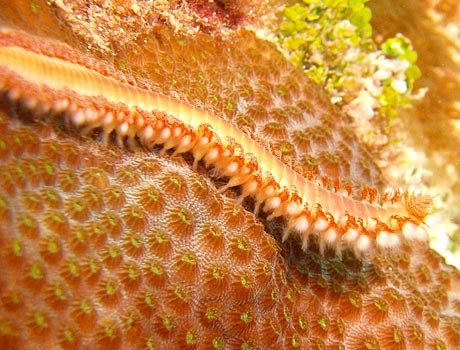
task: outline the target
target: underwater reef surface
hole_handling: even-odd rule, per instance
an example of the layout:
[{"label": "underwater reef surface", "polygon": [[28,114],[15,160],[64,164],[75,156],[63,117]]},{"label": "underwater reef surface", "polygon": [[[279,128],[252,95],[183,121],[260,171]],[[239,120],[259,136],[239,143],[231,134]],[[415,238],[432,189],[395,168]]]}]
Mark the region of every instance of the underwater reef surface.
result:
[{"label": "underwater reef surface", "polygon": [[[60,105],[57,113],[52,94],[46,88],[34,98],[21,98],[22,89],[4,85],[0,121],[0,254],[0,345],[12,349],[82,349],[90,347],[105,349],[251,349],[310,348],[335,349],[454,349],[460,347],[460,274],[424,242],[403,234],[392,250],[373,247],[372,254],[362,257],[351,249],[340,250],[340,244],[321,248],[324,237],[318,232],[300,240],[293,234],[283,241],[289,217],[263,211],[263,206],[253,215],[259,198],[252,196],[241,198],[241,186],[235,190],[224,188],[229,180],[206,166],[206,159],[194,165],[197,153],[172,155],[166,148],[166,136],[159,146],[141,144],[115,121],[113,130],[89,123],[79,126],[71,103]],[[330,104],[328,96],[295,69],[273,45],[241,27],[258,22],[238,2],[224,3],[191,2],[166,19],[175,2],[155,2],[169,7],[152,12],[152,20],[139,28],[134,20],[144,8],[142,3],[111,4],[111,16],[97,21],[99,11],[108,9],[99,4],[73,4],[36,2],[0,3],[3,36],[15,45],[19,42],[73,63],[86,66],[134,86],[182,101],[224,118],[262,143],[282,162],[300,167],[298,172],[311,179],[327,178],[324,188],[332,187],[335,180],[348,181],[352,197],[368,186],[382,192],[387,184],[371,154],[354,134],[351,120]],[[86,108],[103,105],[110,113],[112,106],[102,99]],[[195,30],[206,15],[210,16],[205,29]],[[253,14],[265,13],[253,3]],[[189,20],[185,26],[178,20],[185,16]],[[95,38],[104,43],[96,48]]]}]

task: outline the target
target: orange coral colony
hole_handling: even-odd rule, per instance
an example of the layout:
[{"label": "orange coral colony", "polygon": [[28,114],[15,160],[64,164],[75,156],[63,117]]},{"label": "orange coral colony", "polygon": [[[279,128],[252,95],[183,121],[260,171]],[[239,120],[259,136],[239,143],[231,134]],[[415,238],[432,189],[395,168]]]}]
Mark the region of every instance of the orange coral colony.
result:
[{"label": "orange coral colony", "polygon": [[[428,203],[424,198],[398,192],[378,200],[386,185],[370,154],[357,141],[348,118],[334,109],[325,97],[269,43],[242,29],[225,37],[200,33],[190,37],[161,26],[151,28],[148,34],[107,55],[78,51],[60,42],[4,27],[0,32],[0,344],[0,349],[104,350],[159,349],[319,349],[329,350],[414,349],[460,349],[460,273],[427,247],[421,225]],[[61,27],[50,20],[43,2],[32,2],[41,5],[39,35],[66,38]],[[285,236],[286,227],[302,233],[303,247],[293,235]],[[199,11],[207,11],[206,2],[193,1]],[[398,245],[398,249],[372,249],[375,243],[378,248]],[[83,11],[94,11],[86,1]],[[232,2],[215,1],[216,6]],[[257,216],[244,208],[256,209]]]},{"label": "orange coral colony", "polygon": [[345,251],[341,260],[333,256],[321,256],[314,244],[305,253],[293,239],[282,244],[274,236],[265,232],[260,222],[232,200],[220,195],[200,164],[194,172],[181,157],[169,158],[141,150],[132,152],[104,147],[98,142],[63,131],[61,125],[32,120],[27,112],[12,110],[9,116],[0,111],[0,348],[5,349],[227,349],[443,349],[457,349],[460,345],[460,300],[456,296],[460,290],[460,274],[421,242],[405,245],[396,253],[376,256],[369,262],[358,261]]},{"label": "orange coral colony", "polygon": [[[401,233],[407,239],[426,239],[425,231],[420,225],[430,209],[431,199],[426,196],[397,191],[384,194],[380,200],[377,189],[365,188],[359,199],[353,198],[351,189],[336,181],[333,188],[324,177],[321,182],[296,170],[296,161],[284,162],[270,152],[270,147],[250,132],[243,132],[238,126],[212,113],[194,106],[190,103],[135,84],[134,80],[122,75],[106,64],[101,64],[58,43],[48,43],[17,31],[3,29],[0,35],[0,62],[1,66],[0,87],[12,101],[20,100],[26,107],[56,114],[64,113],[75,126],[84,127],[86,131],[101,128],[106,139],[112,132],[132,145],[138,140],[144,147],[151,149],[156,145],[163,145],[163,151],[174,148],[174,154],[189,152],[193,155],[195,167],[198,161],[203,160],[207,167],[213,166],[218,174],[229,178],[226,187],[242,186],[241,199],[250,196],[254,197],[257,209],[262,203],[272,218],[280,216],[285,217],[288,223],[283,239],[287,238],[291,231],[299,232],[305,249],[311,233],[318,236],[322,247],[333,247],[339,255],[344,248],[351,248],[359,256],[372,253],[375,245],[381,248],[392,248],[401,245]],[[282,131],[282,124],[268,123],[264,128],[265,133],[270,132],[276,137],[276,130]],[[300,119],[305,111],[298,109]]]}]

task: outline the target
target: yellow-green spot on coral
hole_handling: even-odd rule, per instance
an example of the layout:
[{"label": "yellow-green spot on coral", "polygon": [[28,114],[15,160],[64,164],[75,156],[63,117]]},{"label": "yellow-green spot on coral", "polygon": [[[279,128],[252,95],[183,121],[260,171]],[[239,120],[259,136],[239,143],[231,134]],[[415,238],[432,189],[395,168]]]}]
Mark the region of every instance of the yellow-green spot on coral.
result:
[{"label": "yellow-green spot on coral", "polygon": [[192,252],[186,252],[182,257],[182,261],[188,264],[192,265],[196,265],[197,263],[197,259],[196,255]]},{"label": "yellow-green spot on coral", "polygon": [[59,300],[63,301],[67,299],[65,292],[61,283],[56,283],[54,287],[54,294]]},{"label": "yellow-green spot on coral", "polygon": [[182,286],[176,286],[175,290],[174,292],[177,297],[181,300],[185,302],[188,300],[188,296],[186,292]]},{"label": "yellow-green spot on coral", "polygon": [[21,257],[23,254],[23,245],[21,241],[17,238],[15,239],[14,239],[11,245],[11,248],[14,256],[19,257]]},{"label": "yellow-green spot on coral", "polygon": [[29,173],[33,175],[36,175],[38,171],[36,165],[32,163],[28,163],[28,166],[27,164],[29,171]]},{"label": "yellow-green spot on coral", "polygon": [[216,337],[212,339],[212,344],[215,349],[222,349],[225,344],[224,339],[221,337]]},{"label": "yellow-green spot on coral", "polygon": [[66,328],[63,332],[63,336],[64,338],[67,342],[71,342],[75,341],[75,334],[68,328]]},{"label": "yellow-green spot on coral", "polygon": [[270,322],[270,326],[274,333],[278,335],[282,332],[281,331],[279,324],[273,319],[271,319]]},{"label": "yellow-green spot on coral", "polygon": [[400,328],[396,327],[395,327],[393,335],[395,343],[400,343],[404,342],[404,336],[403,332]]},{"label": "yellow-green spot on coral", "polygon": [[59,248],[59,244],[57,240],[53,239],[49,241],[47,245],[47,250],[50,254],[54,254],[58,253],[60,249]]},{"label": "yellow-green spot on coral", "polygon": [[155,295],[151,292],[147,292],[144,298],[145,303],[150,307],[154,307],[156,303],[155,304],[156,299]]},{"label": "yellow-green spot on coral", "polygon": [[115,259],[121,256],[121,253],[119,247],[115,245],[111,245],[109,249],[109,256],[113,259]]},{"label": "yellow-green spot on coral", "polygon": [[55,174],[55,170],[51,163],[45,163],[45,170],[48,175],[53,175]]},{"label": "yellow-green spot on coral", "polygon": [[30,8],[33,14],[36,15],[37,15],[39,10],[39,6],[35,0],[34,0],[30,2]]},{"label": "yellow-green spot on coral", "polygon": [[105,288],[106,294],[110,296],[115,294],[116,293],[118,289],[118,285],[116,281],[111,279],[107,281]]},{"label": "yellow-green spot on coral", "polygon": [[327,316],[323,315],[318,321],[318,323],[320,326],[324,331],[328,331],[330,323],[329,318]]},{"label": "yellow-green spot on coral", "polygon": [[248,350],[255,349],[256,347],[256,343],[252,340],[248,340],[246,341],[241,345],[241,349],[244,350]]},{"label": "yellow-green spot on coral", "polygon": [[4,323],[0,323],[0,336],[12,335],[13,333],[13,329],[10,324]]},{"label": "yellow-green spot on coral", "polygon": [[377,308],[377,309],[381,311],[386,312],[388,311],[389,307],[388,303],[383,299],[379,298],[378,298],[374,300],[374,304]]},{"label": "yellow-green spot on coral", "polygon": [[283,308],[283,312],[284,318],[288,321],[292,320],[291,319],[291,313],[287,305],[284,305]]},{"label": "yellow-green spot on coral", "polygon": [[112,226],[116,226],[119,220],[115,213],[107,213],[105,216],[105,217],[110,225]]},{"label": "yellow-green spot on coral", "polygon": [[52,202],[56,202],[58,199],[58,197],[54,191],[48,190],[50,191],[46,191],[46,195],[48,199]]},{"label": "yellow-green spot on coral", "polygon": [[181,220],[182,221],[186,224],[189,225],[193,224],[192,223],[192,221],[190,217],[189,218],[189,213],[184,209],[183,209],[179,212],[179,216]]},{"label": "yellow-green spot on coral", "polygon": [[216,319],[219,315],[220,313],[218,308],[214,307],[211,307],[206,309],[205,314],[206,317],[211,320]]},{"label": "yellow-green spot on coral", "polygon": [[66,221],[62,214],[58,212],[52,212],[51,216],[51,220],[55,222],[55,223],[62,224]]},{"label": "yellow-green spot on coral", "polygon": [[148,350],[155,350],[156,348],[155,341],[153,337],[149,337],[151,338],[148,338],[146,342],[146,346]]},{"label": "yellow-green spot on coral", "polygon": [[93,275],[97,274],[100,270],[101,268],[98,262],[94,259],[90,259],[89,263],[88,263],[90,274]]},{"label": "yellow-green spot on coral", "polygon": [[286,291],[285,296],[286,299],[292,301],[294,300],[292,293],[292,292],[290,289]]},{"label": "yellow-green spot on coral", "polygon": [[292,337],[292,338],[291,342],[294,347],[299,347],[301,343],[300,338],[301,337],[297,334],[294,334]]},{"label": "yellow-green spot on coral", "polygon": [[20,177],[24,177],[25,175],[25,173],[21,166],[17,165],[15,169],[18,176]]},{"label": "yellow-green spot on coral", "polygon": [[379,343],[378,342],[376,338],[372,337],[366,337],[368,338],[364,339],[363,344],[364,345],[366,349],[371,350],[376,350],[380,349]]},{"label": "yellow-green spot on coral", "polygon": [[238,245],[237,243],[238,249],[239,249],[243,251],[247,251],[251,250],[251,245],[249,239],[245,236],[243,236],[238,239]]},{"label": "yellow-green spot on coral", "polygon": [[444,342],[440,339],[435,339],[434,343],[435,341],[436,350],[447,350],[446,344],[444,344]]},{"label": "yellow-green spot on coral", "polygon": [[156,241],[161,244],[161,243],[165,243],[169,241],[169,237],[163,232],[158,232],[155,236]]},{"label": "yellow-green spot on coral", "polygon": [[362,301],[361,296],[357,293],[353,292],[349,294],[348,298],[351,304],[352,305],[357,308],[360,308],[362,305]]},{"label": "yellow-green spot on coral", "polygon": [[240,317],[241,319],[244,323],[249,323],[253,321],[253,316],[251,312],[252,311],[246,311],[242,313]]},{"label": "yellow-green spot on coral", "polygon": [[6,209],[8,208],[8,204],[6,200],[2,197],[0,197],[0,209]]},{"label": "yellow-green spot on coral", "polygon": [[229,101],[227,104],[226,109],[229,111],[234,111],[235,107],[235,104],[233,102]]},{"label": "yellow-green spot on coral", "polygon": [[159,198],[158,193],[154,190],[150,191],[149,190],[148,194],[147,194],[150,199],[155,202],[158,201]]},{"label": "yellow-green spot on coral", "polygon": [[292,143],[285,141],[283,141],[280,146],[279,149],[282,153],[290,153],[294,151],[294,145]]},{"label": "yellow-green spot on coral", "polygon": [[71,260],[68,264],[68,270],[70,274],[74,277],[78,277],[80,274],[80,270],[78,265],[75,261]]},{"label": "yellow-green spot on coral", "polygon": [[47,328],[48,325],[46,319],[44,315],[41,311],[37,311],[34,313],[34,317],[35,323],[38,327],[44,329],[42,328]]},{"label": "yellow-green spot on coral", "polygon": [[240,279],[241,283],[244,287],[249,289],[250,288],[253,286],[254,282],[253,278],[249,275],[242,275]]},{"label": "yellow-green spot on coral", "polygon": [[225,267],[218,266],[213,269],[213,273],[212,274],[215,279],[220,280],[224,278],[227,273],[227,271]]},{"label": "yellow-green spot on coral", "polygon": [[308,328],[308,321],[307,317],[304,314],[300,314],[298,319],[298,323],[301,329],[304,330]]},{"label": "yellow-green spot on coral", "polygon": [[140,236],[134,235],[130,237],[130,243],[134,248],[138,249],[142,247],[142,242],[139,237]]},{"label": "yellow-green spot on coral", "polygon": [[34,263],[31,268],[29,272],[29,276],[35,280],[39,280],[43,278],[44,277],[44,273],[41,265],[37,263]]},{"label": "yellow-green spot on coral", "polygon": [[209,229],[209,231],[213,237],[220,237],[222,236],[222,232],[219,228],[215,226],[211,226]]},{"label": "yellow-green spot on coral", "polygon": [[36,224],[34,220],[30,217],[26,215],[23,215],[21,220],[25,227],[26,226],[28,228],[36,228]]},{"label": "yellow-green spot on coral", "polygon": [[173,315],[165,315],[167,316],[163,317],[163,324],[165,328],[169,331],[173,328],[175,324],[175,320]]},{"label": "yellow-green spot on coral", "polygon": [[116,329],[113,324],[108,324],[104,329],[104,333],[106,337],[111,338],[115,338],[117,334]]},{"label": "yellow-green spot on coral", "polygon": [[196,331],[197,330],[191,329],[187,331],[186,336],[186,341],[187,345],[193,345],[197,343],[198,341],[198,335]]},{"label": "yellow-green spot on coral", "polygon": [[19,137],[21,136],[15,135],[13,138],[14,142],[17,146],[21,147],[23,146],[23,142],[21,138]]},{"label": "yellow-green spot on coral", "polygon": [[183,185],[181,180],[180,178],[176,176],[171,176],[169,180],[175,185],[178,187],[181,187]]},{"label": "yellow-green spot on coral", "polygon": [[151,268],[151,270],[154,274],[159,276],[163,274],[164,271],[161,265],[157,263],[152,263]]},{"label": "yellow-green spot on coral", "polygon": [[84,208],[84,207],[81,203],[77,202],[73,202],[73,207],[76,211],[81,212]]}]

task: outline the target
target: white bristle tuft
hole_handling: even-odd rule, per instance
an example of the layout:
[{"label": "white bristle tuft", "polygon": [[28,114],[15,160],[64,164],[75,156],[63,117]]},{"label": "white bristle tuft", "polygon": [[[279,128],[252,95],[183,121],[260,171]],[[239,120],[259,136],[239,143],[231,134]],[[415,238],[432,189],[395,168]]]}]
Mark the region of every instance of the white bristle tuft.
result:
[{"label": "white bristle tuft", "polygon": [[14,101],[17,101],[21,96],[21,94],[20,90],[15,88],[12,88],[8,91],[7,96],[8,98]]},{"label": "white bristle tuft", "polygon": [[376,243],[379,247],[384,249],[389,248],[391,249],[400,246],[401,242],[401,240],[398,234],[394,233],[390,233],[385,231],[381,231],[378,235],[376,239]]},{"label": "white bristle tuft", "polygon": [[72,122],[77,126],[79,126],[83,125],[86,121],[84,113],[80,110],[77,111],[71,115]]},{"label": "white bristle tuft", "polygon": [[60,113],[66,111],[69,106],[70,103],[68,99],[66,98],[64,98],[54,102],[53,106],[53,110],[58,113]]},{"label": "white bristle tuft", "polygon": [[214,164],[219,158],[219,151],[216,147],[212,147],[207,153],[205,157],[205,161],[207,166]]},{"label": "white bristle tuft", "polygon": [[36,98],[28,97],[30,98],[26,98],[24,101],[25,106],[29,109],[31,109],[35,108],[38,104],[38,100]]},{"label": "white bristle tuft", "polygon": [[332,246],[337,244],[339,237],[336,228],[332,227],[329,227],[326,231],[322,233],[320,237],[322,241],[324,241],[328,246]]},{"label": "white bristle tuft", "polygon": [[166,140],[170,138],[172,133],[170,128],[163,128],[160,133],[160,138],[162,143]]},{"label": "white bristle tuft", "polygon": [[316,232],[321,232],[325,230],[329,227],[329,224],[327,220],[323,218],[318,218],[320,219],[315,220],[314,224],[314,228],[312,229]]},{"label": "white bristle tuft", "polygon": [[149,125],[148,125],[140,131],[140,138],[144,140],[146,142],[150,141],[154,133],[154,132],[153,128]]},{"label": "white bristle tuft", "polygon": [[311,223],[306,215],[300,215],[300,216],[292,220],[288,228],[301,234],[301,235],[306,234],[307,234],[311,227]]},{"label": "white bristle tuft", "polygon": [[108,112],[106,113],[105,113],[103,118],[103,122],[105,125],[112,124],[114,120],[114,116],[112,112]]},{"label": "white bristle tuft", "polygon": [[411,222],[408,222],[404,224],[402,228],[402,232],[404,236],[407,240],[411,240],[426,241],[428,240],[428,234],[426,230],[426,229]]},{"label": "white bristle tuft", "polygon": [[373,246],[373,241],[369,236],[365,234],[361,234],[357,240],[355,246],[354,251],[357,256],[365,255],[369,254],[372,250]]},{"label": "white bristle tuft", "polygon": [[234,175],[238,172],[239,166],[238,162],[234,161],[228,164],[224,171],[225,175],[229,176],[233,176]]},{"label": "white bristle tuft", "polygon": [[129,127],[129,126],[127,122],[123,122],[122,124],[117,127],[117,130],[120,136],[124,136],[128,133]]},{"label": "white bristle tuft", "polygon": [[294,217],[296,217],[301,214],[303,209],[302,205],[293,201],[290,201],[286,206],[285,211],[287,216]]},{"label": "white bristle tuft", "polygon": [[277,209],[281,204],[281,200],[279,197],[275,196],[276,197],[272,197],[266,200],[264,208],[264,211],[271,211]]},{"label": "white bristle tuft", "polygon": [[349,244],[350,246],[355,243],[360,234],[359,231],[353,228],[349,228],[342,237],[342,239],[344,242]]}]

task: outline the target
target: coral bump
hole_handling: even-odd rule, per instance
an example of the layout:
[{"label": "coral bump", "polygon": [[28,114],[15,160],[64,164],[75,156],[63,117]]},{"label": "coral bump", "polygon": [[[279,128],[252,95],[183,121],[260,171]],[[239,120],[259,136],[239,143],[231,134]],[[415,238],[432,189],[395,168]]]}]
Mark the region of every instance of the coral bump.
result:
[{"label": "coral bump", "polygon": [[349,248],[358,256],[369,255],[376,248],[397,248],[403,239],[426,240],[426,234],[422,223],[431,208],[431,197],[396,191],[379,196],[376,190],[370,190],[360,195],[354,195],[340,186],[333,188],[307,177],[271,153],[269,148],[249,132],[244,132],[231,122],[180,99],[138,86],[127,76],[120,73],[106,63],[101,64],[63,44],[33,37],[20,31],[4,28],[0,31],[0,90],[5,92],[10,101],[19,102],[28,109],[55,115],[62,114],[74,125],[88,132],[100,128],[105,138],[114,133],[122,143],[134,145],[137,141],[145,148],[152,149],[156,145],[162,146],[163,150],[174,150],[174,154],[192,153],[195,164],[202,160],[206,166],[215,168],[218,174],[229,179],[223,189],[241,185],[241,200],[248,196],[254,197],[256,208],[260,206],[270,214],[269,218],[283,217],[288,221],[283,240],[293,232],[300,234],[303,247],[307,247],[310,235],[318,236],[321,249],[333,248],[339,256],[344,248]]}]

